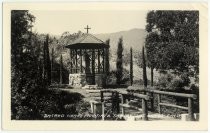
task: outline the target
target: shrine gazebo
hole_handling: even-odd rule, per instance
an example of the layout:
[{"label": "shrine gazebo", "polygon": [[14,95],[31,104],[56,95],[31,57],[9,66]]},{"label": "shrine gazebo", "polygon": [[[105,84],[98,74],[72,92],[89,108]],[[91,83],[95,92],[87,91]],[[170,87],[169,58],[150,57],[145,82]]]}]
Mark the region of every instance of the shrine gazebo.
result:
[{"label": "shrine gazebo", "polygon": [[69,48],[70,52],[70,68],[69,81],[69,85],[75,87],[82,87],[86,85],[94,85],[103,86],[105,85],[106,71],[106,60],[107,56],[106,55],[109,49],[109,45],[105,44],[103,41],[88,33],[88,26],[87,29],[87,33],[83,35],[82,36],[66,46],[66,48]]}]

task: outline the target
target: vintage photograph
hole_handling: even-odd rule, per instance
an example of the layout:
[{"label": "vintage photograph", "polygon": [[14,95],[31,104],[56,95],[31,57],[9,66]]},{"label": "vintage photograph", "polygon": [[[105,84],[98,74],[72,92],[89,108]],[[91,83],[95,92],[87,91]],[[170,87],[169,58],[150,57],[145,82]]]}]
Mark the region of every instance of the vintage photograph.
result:
[{"label": "vintage photograph", "polygon": [[81,10],[73,11],[51,10],[11,10],[11,86],[11,120],[65,120],[117,121],[199,121],[200,110],[199,89],[199,10],[120,10]]}]

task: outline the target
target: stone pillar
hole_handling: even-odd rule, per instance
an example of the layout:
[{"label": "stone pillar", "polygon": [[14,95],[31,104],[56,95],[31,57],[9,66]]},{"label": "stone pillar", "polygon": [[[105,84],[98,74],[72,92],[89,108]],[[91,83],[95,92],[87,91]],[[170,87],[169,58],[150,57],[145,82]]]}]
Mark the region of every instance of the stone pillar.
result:
[{"label": "stone pillar", "polygon": [[84,74],[69,74],[69,85],[73,87],[80,88],[86,85],[86,75]]},{"label": "stone pillar", "polygon": [[103,87],[105,84],[105,74],[95,74],[95,84],[99,86],[99,87]]}]

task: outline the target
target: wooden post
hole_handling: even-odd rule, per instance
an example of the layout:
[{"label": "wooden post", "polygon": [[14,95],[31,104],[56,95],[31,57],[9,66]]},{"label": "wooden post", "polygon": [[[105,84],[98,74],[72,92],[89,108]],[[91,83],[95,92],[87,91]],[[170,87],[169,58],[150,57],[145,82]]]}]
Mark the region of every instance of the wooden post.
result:
[{"label": "wooden post", "polygon": [[101,98],[101,102],[104,102],[104,98],[102,90],[100,93]]},{"label": "wooden post", "polygon": [[112,112],[116,111],[115,110],[115,101],[114,92],[112,92],[111,100],[112,102]]},{"label": "wooden post", "polygon": [[161,95],[159,94],[157,94],[158,98],[158,111],[160,115],[161,113],[161,107],[159,103],[161,103]]},{"label": "wooden post", "polygon": [[[121,94],[121,104],[124,104],[125,102],[125,98],[123,94]],[[125,115],[124,107],[122,105],[122,115]]]},{"label": "wooden post", "polygon": [[120,112],[120,104],[119,106],[120,103],[119,98],[119,94],[120,93],[116,92],[116,109],[117,107],[116,111],[117,109],[117,114],[121,113]]},{"label": "wooden post", "polygon": [[147,102],[143,97],[142,100],[142,107],[143,115],[142,113],[143,117],[143,121],[144,119],[145,121],[148,120],[148,113],[147,106]]},{"label": "wooden post", "polygon": [[151,93],[151,100],[150,98],[151,106],[151,111],[154,111],[154,93],[151,92],[150,95]]},{"label": "wooden post", "polygon": [[104,109],[104,102],[102,102],[102,120],[105,120],[105,116]]},{"label": "wooden post", "polygon": [[100,93],[102,106],[102,119],[103,121],[105,116],[104,111],[104,106],[105,102],[104,104],[104,98],[102,90]]},{"label": "wooden post", "polygon": [[119,96],[117,92],[112,92],[112,112],[117,113],[117,114],[120,112],[119,109],[120,111],[119,106]]},{"label": "wooden post", "polygon": [[195,119],[194,118],[193,105],[193,99],[192,98],[188,98],[188,120],[190,121],[194,121]]}]

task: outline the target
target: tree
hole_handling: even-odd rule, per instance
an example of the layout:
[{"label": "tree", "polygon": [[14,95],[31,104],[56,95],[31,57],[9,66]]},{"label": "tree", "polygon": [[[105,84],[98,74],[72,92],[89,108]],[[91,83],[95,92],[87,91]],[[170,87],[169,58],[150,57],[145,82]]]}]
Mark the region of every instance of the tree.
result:
[{"label": "tree", "polygon": [[117,55],[116,68],[117,68],[116,72],[117,84],[120,85],[122,80],[123,74],[123,53],[122,55],[123,51],[123,38],[121,37],[120,36],[118,44]]},{"label": "tree", "polygon": [[36,51],[32,45],[33,37],[35,37],[32,32],[31,29],[33,25],[31,24],[35,21],[35,17],[32,15],[26,10],[12,10],[11,13],[11,112],[12,110],[11,115],[12,113],[11,119],[25,119],[32,118],[36,117],[37,113],[36,109],[36,105],[35,105],[31,102],[34,97],[34,92],[43,87],[40,83],[40,79],[39,66],[38,67],[39,61],[37,54],[36,56]]},{"label": "tree", "polygon": [[199,53],[198,55],[199,41],[199,11],[150,11],[147,15],[147,21],[146,30],[148,33],[145,44],[146,44],[146,49],[148,58],[149,66],[153,71],[153,68],[160,69],[172,69],[179,72],[188,71],[191,66],[194,70],[194,74],[198,75]]},{"label": "tree", "polygon": [[132,87],[133,84],[133,57],[132,46],[130,49],[130,81]]},{"label": "tree", "polygon": [[64,83],[63,82],[63,68],[62,70],[63,66],[63,62],[62,55],[60,57],[60,84]]},{"label": "tree", "polygon": [[44,81],[47,86],[50,85],[51,81],[51,65],[49,51],[49,41],[48,43],[49,39],[49,35],[47,35],[46,38],[45,43],[44,41],[43,54],[44,52],[43,57],[43,77]]},{"label": "tree", "polygon": [[146,63],[144,49],[144,45],[142,48],[142,57],[143,71],[143,77],[144,87],[147,87],[147,78],[146,67]]},{"label": "tree", "polygon": [[54,48],[52,48],[51,53],[51,85],[53,82],[53,69],[54,65],[53,67],[54,61]]},{"label": "tree", "polygon": [[105,44],[109,45],[108,46],[108,47],[105,52],[105,67],[106,71],[105,69],[106,74],[109,74],[110,69],[109,56],[110,55],[109,51],[110,43],[110,39],[106,40]]}]

